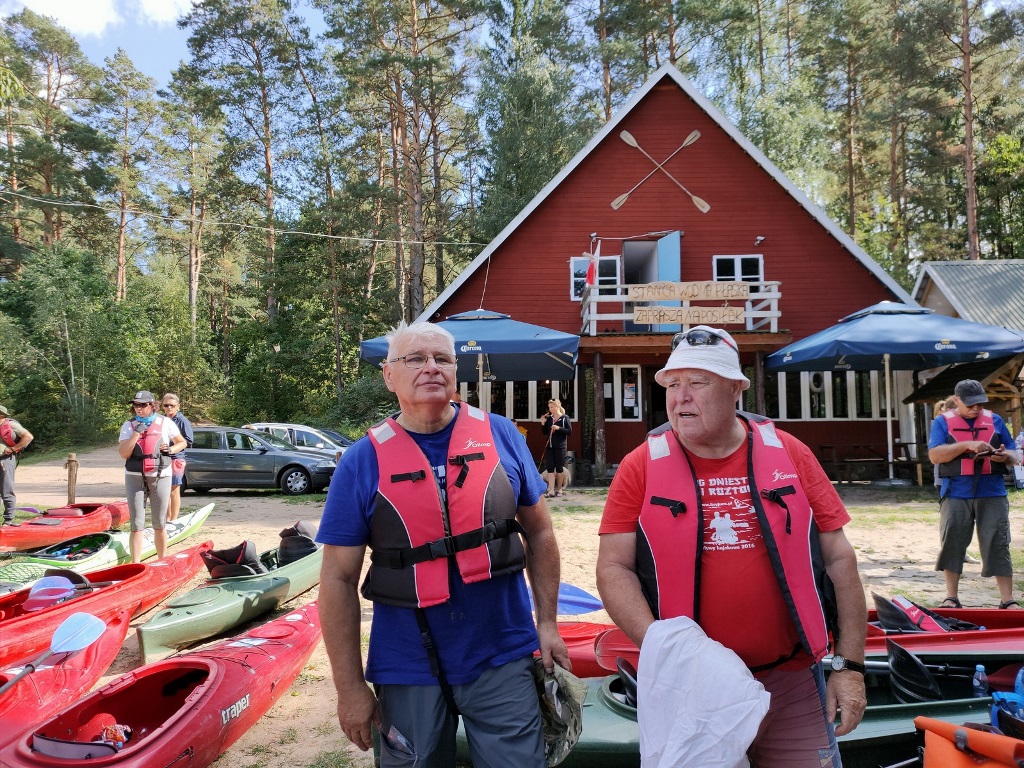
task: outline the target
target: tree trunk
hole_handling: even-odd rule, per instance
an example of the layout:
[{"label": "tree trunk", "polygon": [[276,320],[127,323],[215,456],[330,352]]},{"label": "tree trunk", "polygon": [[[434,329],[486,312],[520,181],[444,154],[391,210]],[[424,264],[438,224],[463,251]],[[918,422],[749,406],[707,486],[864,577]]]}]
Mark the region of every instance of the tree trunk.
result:
[{"label": "tree trunk", "polygon": [[966,189],[966,218],[968,239],[967,259],[976,260],[980,258],[980,246],[977,216],[977,195],[974,156],[974,131],[972,73],[972,51],[969,0],[961,0],[961,43],[964,72],[963,77],[964,125],[965,130],[964,153],[964,162]]}]

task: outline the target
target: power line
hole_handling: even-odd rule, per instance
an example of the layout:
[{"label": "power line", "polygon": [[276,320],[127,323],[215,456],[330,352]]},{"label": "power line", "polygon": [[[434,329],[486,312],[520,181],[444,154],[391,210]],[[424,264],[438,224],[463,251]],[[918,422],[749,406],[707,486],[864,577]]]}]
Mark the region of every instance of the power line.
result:
[{"label": "power line", "polygon": [[[204,226],[214,226],[231,227],[245,231],[256,231],[273,232],[278,235],[295,235],[323,239],[328,239],[366,243],[443,245],[450,246],[486,246],[486,243],[471,242],[398,240],[366,237],[333,235],[296,230],[278,229],[272,230],[268,227],[221,220],[199,219],[192,217],[180,217],[142,211],[131,210],[133,217],[150,218],[170,222],[202,224]],[[47,205],[95,209],[108,213],[120,213],[120,209],[93,204],[74,201],[61,201],[44,199],[22,193],[3,190],[2,194]]]}]

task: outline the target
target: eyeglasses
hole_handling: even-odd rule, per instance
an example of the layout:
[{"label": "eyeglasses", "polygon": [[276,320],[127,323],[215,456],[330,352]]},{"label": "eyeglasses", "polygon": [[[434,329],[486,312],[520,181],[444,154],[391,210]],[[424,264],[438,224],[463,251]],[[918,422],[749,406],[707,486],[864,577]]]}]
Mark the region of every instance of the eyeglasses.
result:
[{"label": "eyeglasses", "polygon": [[426,364],[428,359],[432,358],[436,366],[440,368],[453,368],[457,367],[457,360],[455,356],[446,354],[432,355],[427,355],[416,353],[394,358],[387,361],[393,363],[403,360],[406,367],[412,369],[422,369]]},{"label": "eyeglasses", "polygon": [[176,408],[178,407],[178,403],[162,403],[162,408]]},{"label": "eyeglasses", "polygon": [[723,343],[738,353],[737,347],[726,338],[712,331],[703,329],[691,329],[687,331],[678,333],[673,336],[670,348],[674,351],[680,344],[685,342],[687,346],[693,347],[708,346],[714,346]]},{"label": "eyeglasses", "polygon": [[155,405],[149,402],[143,403],[133,402],[132,404],[133,408],[139,408],[152,407]]}]

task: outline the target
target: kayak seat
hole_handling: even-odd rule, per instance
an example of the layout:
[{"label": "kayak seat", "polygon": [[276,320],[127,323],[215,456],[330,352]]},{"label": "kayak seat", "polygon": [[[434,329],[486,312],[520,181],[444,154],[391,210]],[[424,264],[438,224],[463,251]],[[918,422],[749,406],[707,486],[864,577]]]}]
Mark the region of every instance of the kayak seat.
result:
[{"label": "kayak seat", "polygon": [[887,639],[886,644],[890,670],[890,683],[893,695],[897,702],[907,704],[943,700],[943,695],[934,676],[915,655],[898,645],[891,639]]},{"label": "kayak seat", "polygon": [[89,580],[85,575],[69,569],[53,568],[47,568],[44,572],[44,577],[53,576],[61,576],[66,578],[73,584],[86,585],[90,584]]},{"label": "kayak seat", "polygon": [[628,706],[637,707],[638,692],[637,673],[635,668],[629,660],[621,657],[616,657],[616,666],[620,680],[622,684],[625,698],[625,702]]},{"label": "kayak seat", "polygon": [[215,579],[240,576],[255,575],[268,572],[266,568],[260,561],[254,542],[246,540],[236,546],[228,549],[218,550],[210,550],[201,552],[201,556],[210,574],[211,578]]},{"label": "kayak seat", "polygon": [[293,526],[282,530],[280,534],[281,540],[278,552],[277,566],[281,567],[301,559],[317,551],[319,547],[314,540],[316,532],[316,525],[309,521],[299,521]]},{"label": "kayak seat", "polygon": [[84,509],[76,507],[60,507],[47,510],[45,514],[51,517],[80,517],[85,516],[86,512]]},{"label": "kayak seat", "polygon": [[117,750],[113,745],[103,742],[90,742],[68,741],[49,737],[38,734],[33,734],[32,741],[32,749],[41,754],[63,759],[81,760],[105,757],[116,754]]}]

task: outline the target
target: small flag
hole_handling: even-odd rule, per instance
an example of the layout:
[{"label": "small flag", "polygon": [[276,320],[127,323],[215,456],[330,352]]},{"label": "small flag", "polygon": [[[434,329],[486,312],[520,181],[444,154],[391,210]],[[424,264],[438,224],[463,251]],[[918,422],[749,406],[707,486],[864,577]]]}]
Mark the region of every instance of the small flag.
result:
[{"label": "small flag", "polygon": [[587,254],[590,258],[587,270],[586,281],[587,285],[593,286],[597,284],[598,270],[598,264],[600,257],[600,250],[601,242],[599,240],[592,254]]}]

